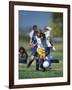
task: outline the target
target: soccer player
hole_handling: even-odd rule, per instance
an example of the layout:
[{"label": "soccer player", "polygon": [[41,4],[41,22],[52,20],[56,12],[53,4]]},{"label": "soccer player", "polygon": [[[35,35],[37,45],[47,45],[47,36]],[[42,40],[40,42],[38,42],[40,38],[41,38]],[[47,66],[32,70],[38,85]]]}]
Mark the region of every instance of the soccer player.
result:
[{"label": "soccer player", "polygon": [[30,33],[30,44],[32,52],[31,60],[29,62],[27,66],[27,67],[31,67],[30,66],[35,59],[37,52],[36,54],[37,45],[37,41],[35,37],[36,37],[37,31],[37,25],[34,25],[32,31]]},{"label": "soccer player", "polygon": [[53,45],[51,35],[52,28],[48,27],[46,27],[45,30],[44,34],[45,34],[47,46],[46,49],[46,60],[48,60],[49,64],[50,67],[51,65],[51,60],[50,55],[50,51],[51,47],[55,52],[55,47]]},{"label": "soccer player", "polygon": [[43,63],[45,59],[46,55],[45,46],[46,48],[46,44],[45,40],[46,42],[45,37],[41,30],[39,31],[38,32],[36,37],[37,43],[37,52],[39,56],[39,65],[42,70],[45,71],[45,68],[43,67]]}]

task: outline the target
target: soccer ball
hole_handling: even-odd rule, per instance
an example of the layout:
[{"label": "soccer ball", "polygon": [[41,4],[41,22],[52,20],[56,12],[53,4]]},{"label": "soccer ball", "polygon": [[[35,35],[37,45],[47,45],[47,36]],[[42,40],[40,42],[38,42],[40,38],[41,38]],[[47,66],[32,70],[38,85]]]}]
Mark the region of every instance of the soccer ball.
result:
[{"label": "soccer ball", "polygon": [[46,68],[49,66],[49,62],[48,61],[44,61],[43,63],[43,67]]}]

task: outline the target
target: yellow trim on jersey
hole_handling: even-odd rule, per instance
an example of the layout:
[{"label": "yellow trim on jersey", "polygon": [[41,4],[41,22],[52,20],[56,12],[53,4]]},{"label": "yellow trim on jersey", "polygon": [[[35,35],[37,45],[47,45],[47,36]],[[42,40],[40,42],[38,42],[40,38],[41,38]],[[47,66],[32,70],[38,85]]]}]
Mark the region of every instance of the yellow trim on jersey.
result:
[{"label": "yellow trim on jersey", "polygon": [[46,53],[44,49],[37,48],[37,52],[41,58],[42,57],[44,59],[45,59]]}]

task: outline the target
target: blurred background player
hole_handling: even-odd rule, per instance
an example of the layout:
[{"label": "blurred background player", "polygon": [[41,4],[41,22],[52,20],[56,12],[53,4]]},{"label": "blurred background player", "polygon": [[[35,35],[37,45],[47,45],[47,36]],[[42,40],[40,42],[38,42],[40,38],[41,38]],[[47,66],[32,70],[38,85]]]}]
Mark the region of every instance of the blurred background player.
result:
[{"label": "blurred background player", "polygon": [[[36,36],[37,32],[37,25],[34,25],[32,30],[31,31],[29,35],[30,37],[30,44],[32,53],[31,58],[31,59],[28,64],[27,67],[31,67],[30,66],[35,59],[35,58],[37,54],[36,52],[37,46]],[[37,62],[36,66],[36,70],[38,70],[38,59],[36,59],[36,64]]]},{"label": "blurred background player", "polygon": [[23,48],[25,47],[20,47],[19,50],[19,62],[21,63],[25,63],[26,64],[27,63],[28,55],[25,49]]}]

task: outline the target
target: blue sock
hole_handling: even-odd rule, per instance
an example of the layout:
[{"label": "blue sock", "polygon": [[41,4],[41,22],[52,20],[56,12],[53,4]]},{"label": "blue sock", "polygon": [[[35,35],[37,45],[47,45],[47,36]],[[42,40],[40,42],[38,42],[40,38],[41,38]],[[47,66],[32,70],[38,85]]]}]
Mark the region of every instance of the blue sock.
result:
[{"label": "blue sock", "polygon": [[46,59],[49,63],[49,66],[51,66],[51,60],[50,55],[45,56],[48,58]]},{"label": "blue sock", "polygon": [[40,58],[39,61],[40,65],[41,64],[43,63],[43,59]]}]

